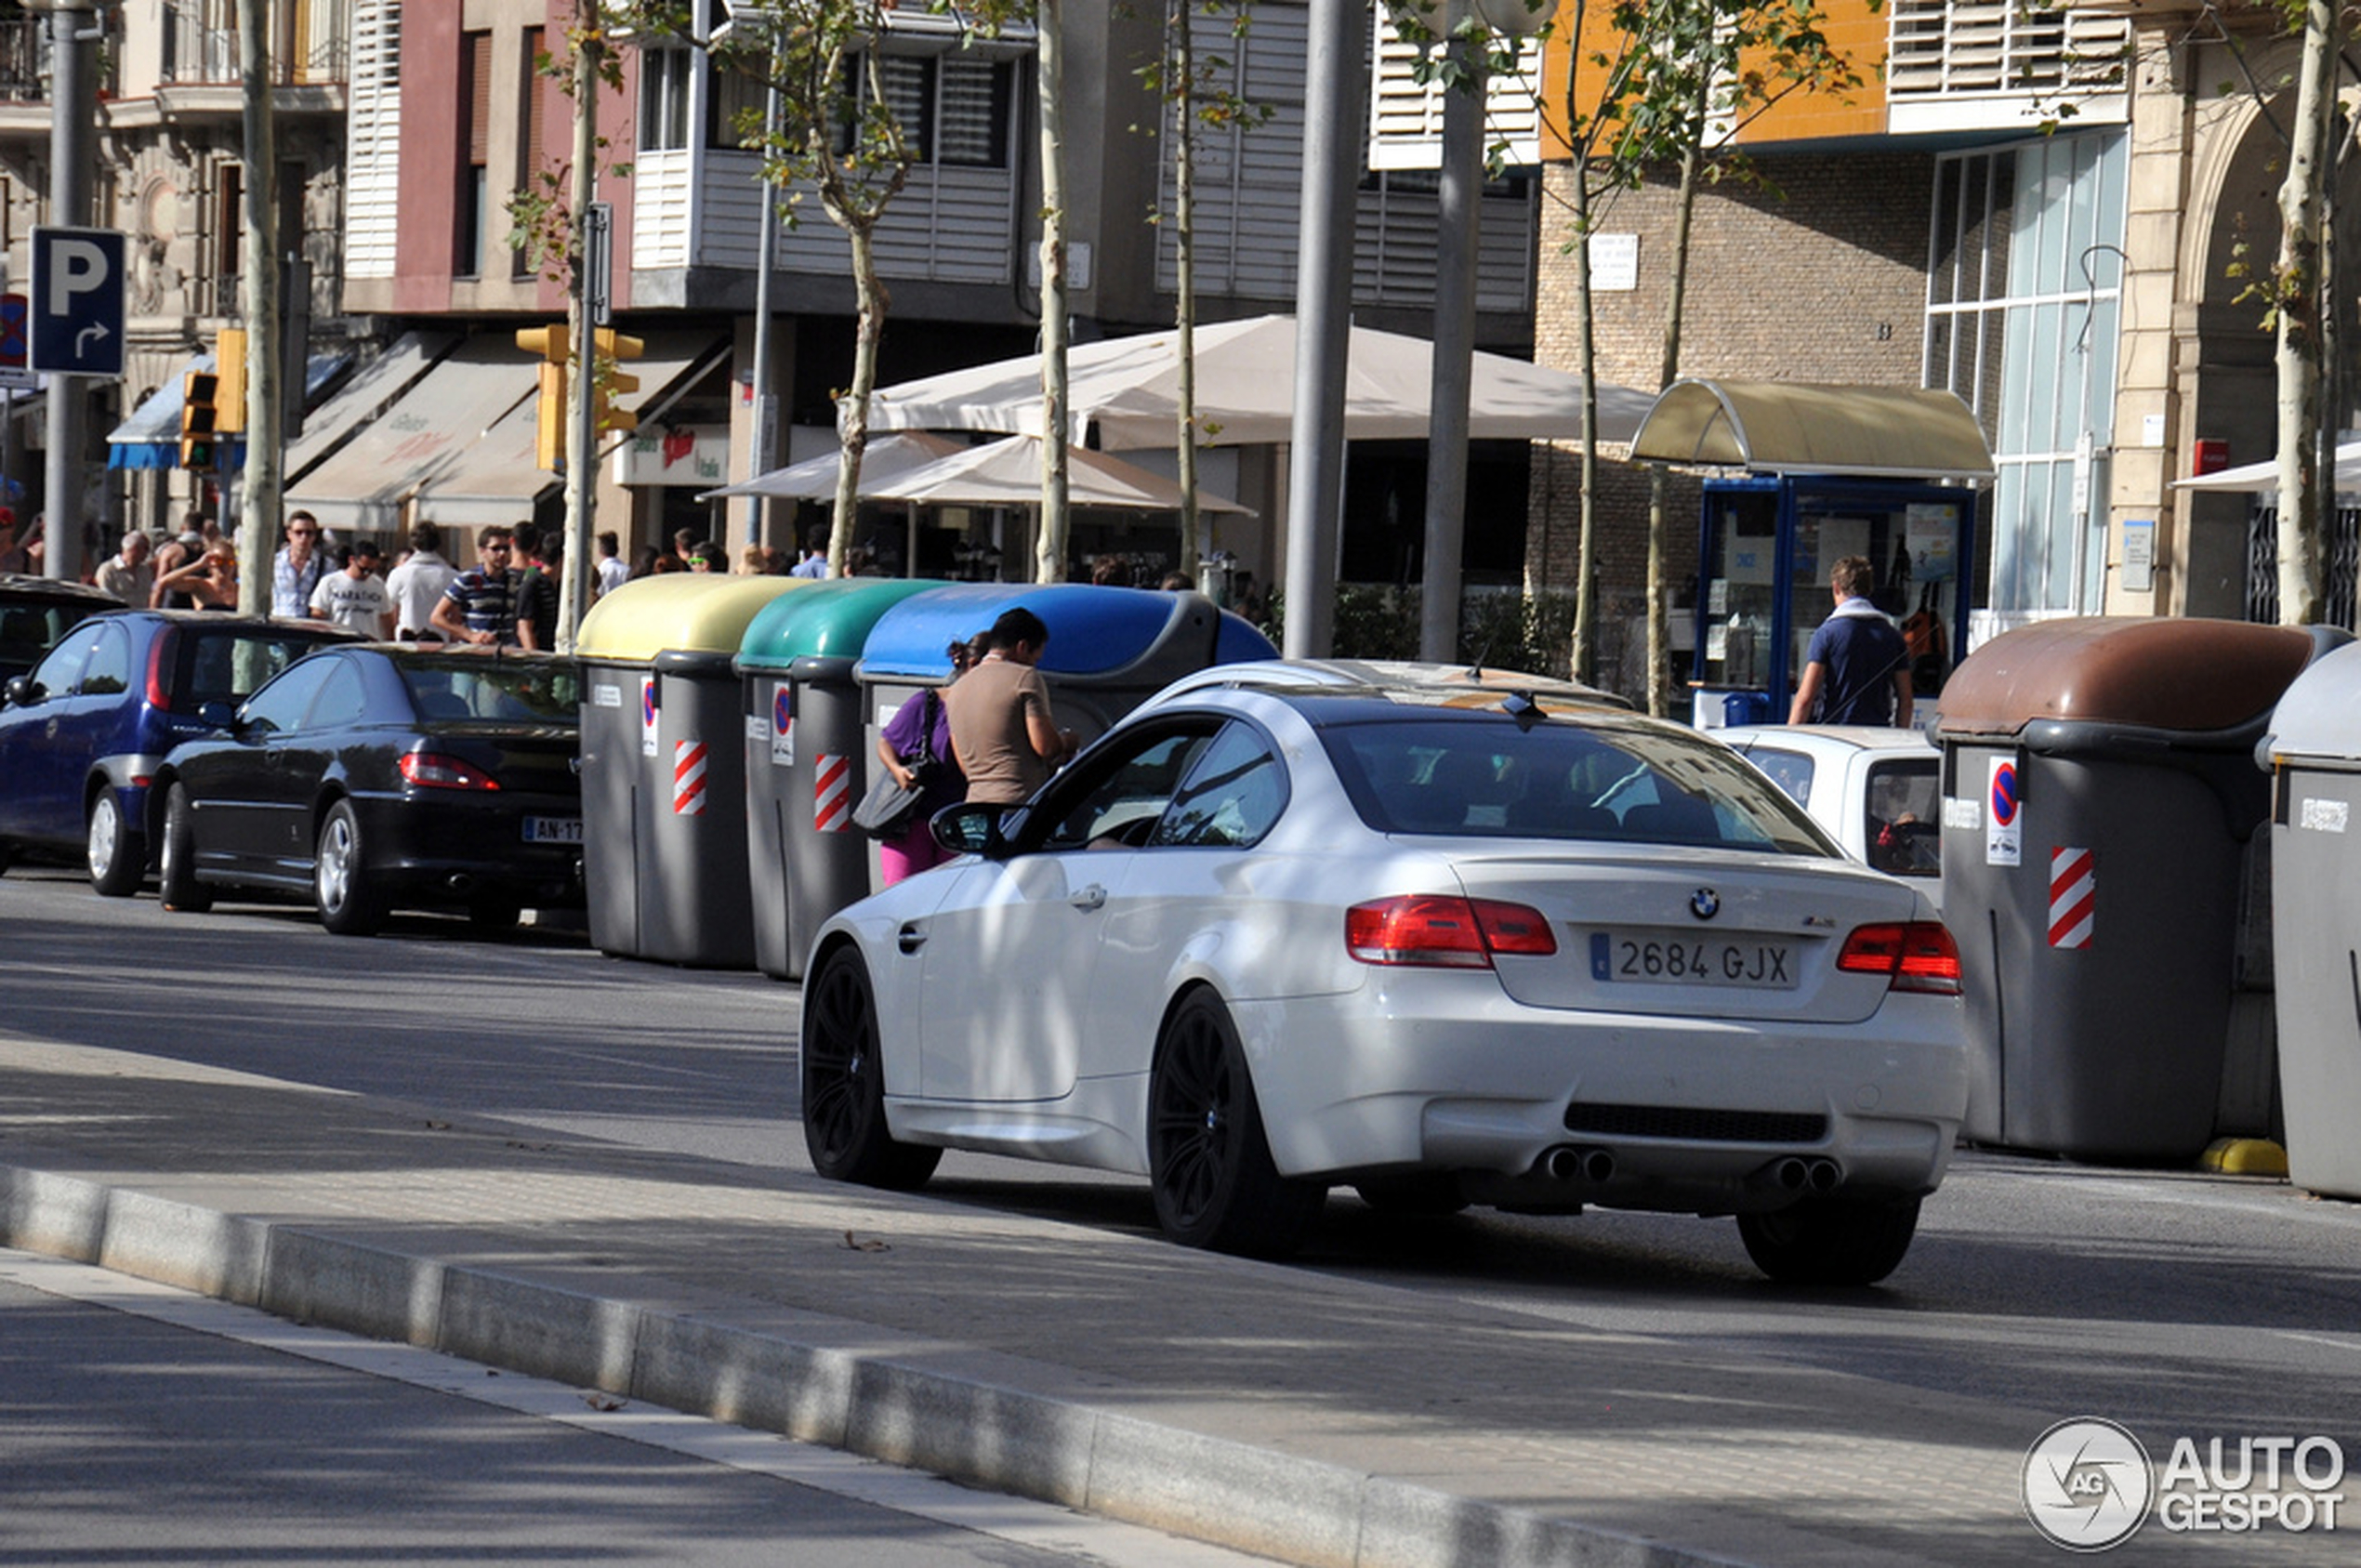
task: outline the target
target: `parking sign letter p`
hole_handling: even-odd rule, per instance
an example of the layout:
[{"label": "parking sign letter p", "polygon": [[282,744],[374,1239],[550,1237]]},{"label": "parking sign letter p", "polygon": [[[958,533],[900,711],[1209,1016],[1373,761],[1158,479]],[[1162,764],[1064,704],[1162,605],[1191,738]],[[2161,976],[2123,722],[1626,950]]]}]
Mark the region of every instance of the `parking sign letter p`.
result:
[{"label": "parking sign letter p", "polygon": [[108,259],[106,250],[87,239],[68,237],[57,241],[52,247],[54,269],[50,273],[46,314],[61,318],[73,314],[72,296],[102,287],[108,277]]}]

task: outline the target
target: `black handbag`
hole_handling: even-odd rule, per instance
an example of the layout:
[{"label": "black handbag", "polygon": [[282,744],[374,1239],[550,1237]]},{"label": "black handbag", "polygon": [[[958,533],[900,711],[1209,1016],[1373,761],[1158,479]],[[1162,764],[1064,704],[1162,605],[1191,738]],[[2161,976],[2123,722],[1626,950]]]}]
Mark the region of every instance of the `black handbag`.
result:
[{"label": "black handbag", "polygon": [[920,746],[917,753],[901,758],[914,778],[910,785],[900,784],[891,771],[880,768],[852,815],[853,824],[873,838],[883,840],[897,838],[905,834],[938,766],[931,748],[938,699],[931,691],[921,694],[923,703]]}]

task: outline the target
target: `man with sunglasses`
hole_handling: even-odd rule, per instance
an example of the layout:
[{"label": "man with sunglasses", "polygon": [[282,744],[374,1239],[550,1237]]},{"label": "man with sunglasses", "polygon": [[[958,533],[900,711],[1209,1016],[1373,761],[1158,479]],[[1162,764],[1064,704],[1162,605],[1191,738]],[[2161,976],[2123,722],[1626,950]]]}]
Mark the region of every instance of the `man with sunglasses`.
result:
[{"label": "man with sunglasses", "polygon": [[315,516],[305,510],[296,510],[287,519],[285,545],[276,554],[273,564],[271,614],[276,617],[302,619],[309,615],[311,596],[328,569],[324,554],[319,547],[321,529]]},{"label": "man with sunglasses", "polygon": [[463,573],[452,581],[431,614],[431,625],[450,640],[482,646],[521,646],[517,620],[519,585],[521,573],[511,570],[512,536],[508,527],[494,525],[482,529],[478,536],[479,567]]}]

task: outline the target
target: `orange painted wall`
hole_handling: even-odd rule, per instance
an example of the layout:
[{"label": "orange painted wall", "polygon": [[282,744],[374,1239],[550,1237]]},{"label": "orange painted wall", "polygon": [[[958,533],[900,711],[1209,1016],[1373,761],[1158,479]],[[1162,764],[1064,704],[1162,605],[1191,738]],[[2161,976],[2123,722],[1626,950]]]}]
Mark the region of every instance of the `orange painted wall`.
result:
[{"label": "orange painted wall", "polygon": [[[1738,139],[1746,145],[1882,134],[1886,118],[1881,70],[1886,51],[1887,20],[1882,8],[1873,10],[1866,0],[1822,0],[1823,27],[1835,49],[1852,58],[1862,86],[1845,94],[1794,92],[1749,122]],[[1560,35],[1549,43],[1546,60],[1544,161],[1562,162],[1569,155],[1564,139],[1569,65],[1579,59],[1579,80],[1588,92],[1583,112],[1595,108],[1597,86],[1604,72],[1593,58],[1603,53],[1612,59],[1621,51],[1623,34],[1605,21],[1606,5],[1563,2],[1557,15]],[[1584,23],[1578,53],[1564,41],[1563,33],[1579,11]]]}]

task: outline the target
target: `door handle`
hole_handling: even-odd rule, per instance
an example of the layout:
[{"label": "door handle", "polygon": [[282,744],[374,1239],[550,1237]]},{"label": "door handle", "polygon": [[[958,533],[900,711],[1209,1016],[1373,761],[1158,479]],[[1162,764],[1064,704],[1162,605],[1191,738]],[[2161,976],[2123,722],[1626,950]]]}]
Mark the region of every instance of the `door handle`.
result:
[{"label": "door handle", "polygon": [[916,923],[908,923],[900,928],[897,937],[898,951],[904,955],[917,954],[927,940],[925,931]]},{"label": "door handle", "polygon": [[1092,884],[1073,895],[1069,901],[1073,907],[1082,911],[1094,911],[1103,906],[1107,897],[1105,889],[1101,885]]}]

